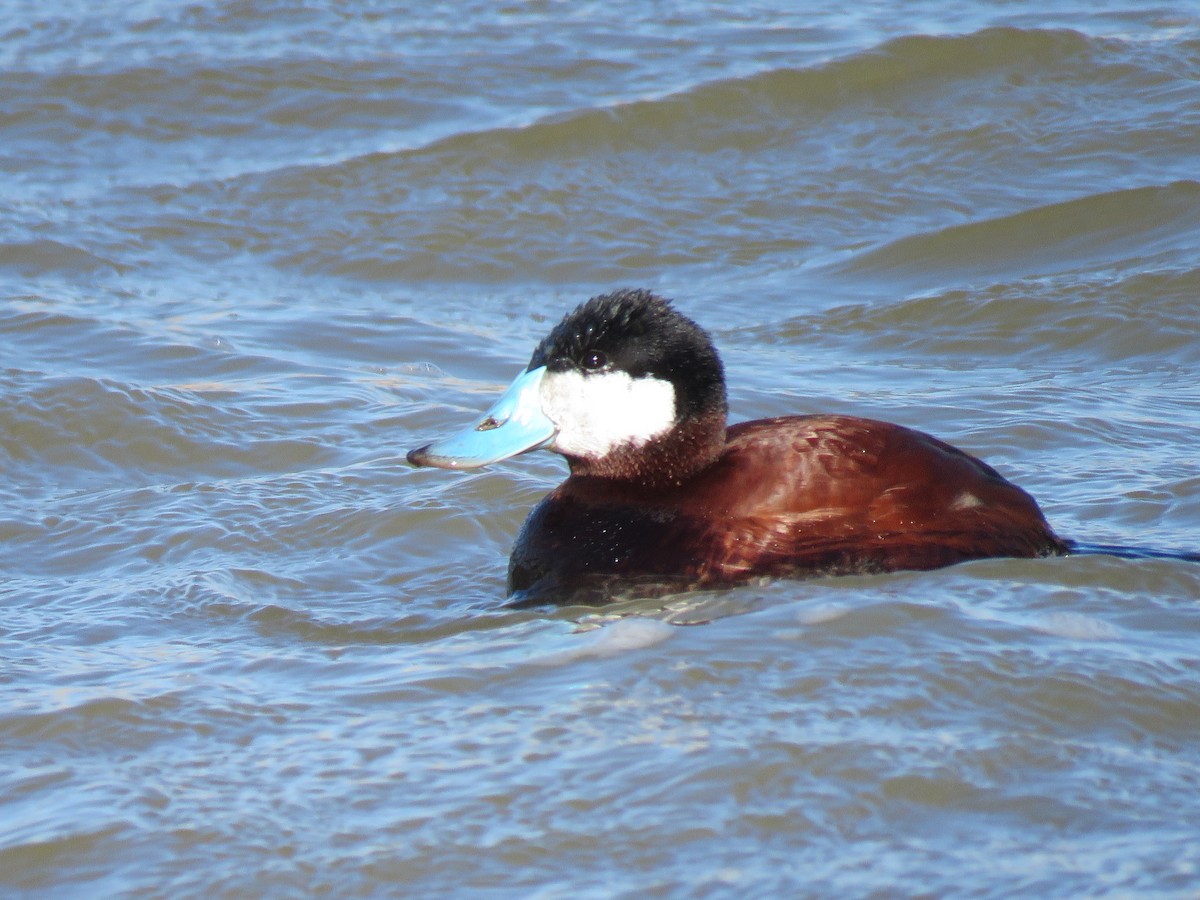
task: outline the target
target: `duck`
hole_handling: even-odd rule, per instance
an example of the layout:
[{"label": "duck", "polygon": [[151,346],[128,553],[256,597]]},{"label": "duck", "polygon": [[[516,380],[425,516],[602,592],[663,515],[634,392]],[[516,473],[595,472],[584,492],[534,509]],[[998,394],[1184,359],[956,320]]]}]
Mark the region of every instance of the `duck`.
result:
[{"label": "duck", "polygon": [[840,414],[790,415],[729,424],[724,367],[709,333],[659,295],[644,289],[624,289],[592,297],[569,313],[538,343],[525,369],[476,423],[454,435],[410,451],[406,459],[412,466],[469,470],[543,448],[565,456],[570,475],[531,510],[515,542],[508,566],[507,589],[512,605],[600,603],[627,596],[728,588],[756,580],[929,570],[987,557],[1031,558],[1065,554],[1069,546],[1054,533],[1035,500],[983,461],[922,431],[888,422]]}]

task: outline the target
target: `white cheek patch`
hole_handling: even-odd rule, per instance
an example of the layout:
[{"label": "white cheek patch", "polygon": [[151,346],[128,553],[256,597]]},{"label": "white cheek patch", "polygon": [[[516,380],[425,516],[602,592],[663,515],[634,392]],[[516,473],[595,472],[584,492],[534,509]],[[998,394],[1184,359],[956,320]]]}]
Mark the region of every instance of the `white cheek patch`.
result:
[{"label": "white cheek patch", "polygon": [[551,449],[567,455],[600,459],[621,445],[640,446],[670,430],[675,424],[675,390],[669,382],[650,377],[634,378],[624,372],[617,371],[587,375],[574,371],[546,373],[540,388],[542,410],[559,431]]}]

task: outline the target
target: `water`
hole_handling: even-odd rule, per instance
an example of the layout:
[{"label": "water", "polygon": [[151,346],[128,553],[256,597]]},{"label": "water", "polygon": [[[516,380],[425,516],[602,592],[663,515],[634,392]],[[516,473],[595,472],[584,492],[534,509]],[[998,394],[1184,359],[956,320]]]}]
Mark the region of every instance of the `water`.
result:
[{"label": "water", "polygon": [[937,572],[771,584],[597,609],[504,610],[504,563],[526,511],[564,474],[560,459],[535,454],[471,475],[408,469],[402,454],[483,410],[561,313],[592,294],[626,285],[655,288],[712,331],[726,359],[734,418],[834,410],[913,424],[980,455],[1039,498],[1055,529],[1070,539],[1194,553],[1200,528],[1200,334],[1200,20],[1191,4],[1115,2],[828,4],[301,4],[9,3],[0,7],[0,858],[6,896],[464,895],[537,896],[1195,895],[1200,888],[1200,566],[1176,558],[989,560]]}]

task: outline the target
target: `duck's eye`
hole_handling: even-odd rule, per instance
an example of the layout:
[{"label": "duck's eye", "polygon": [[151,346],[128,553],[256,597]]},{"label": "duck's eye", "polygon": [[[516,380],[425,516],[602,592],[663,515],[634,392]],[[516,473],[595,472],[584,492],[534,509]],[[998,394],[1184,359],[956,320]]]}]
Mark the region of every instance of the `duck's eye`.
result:
[{"label": "duck's eye", "polygon": [[608,360],[604,353],[597,351],[589,351],[582,357],[582,365],[584,369],[594,371],[602,368],[607,365]]}]

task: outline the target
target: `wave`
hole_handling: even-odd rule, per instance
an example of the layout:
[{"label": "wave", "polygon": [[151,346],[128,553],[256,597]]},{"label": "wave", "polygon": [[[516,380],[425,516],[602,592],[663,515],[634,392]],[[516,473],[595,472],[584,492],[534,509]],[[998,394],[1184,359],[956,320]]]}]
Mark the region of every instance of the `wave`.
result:
[{"label": "wave", "polygon": [[1200,239],[1200,182],[1180,181],[1169,184],[1109,192],[1039,207],[1009,215],[908,236],[856,255],[847,262],[830,267],[837,274],[902,281],[906,285],[953,280],[1049,274],[1135,256],[1148,256],[1193,248]]},{"label": "wave", "polygon": [[800,346],[820,339],[841,347],[847,342],[892,358],[897,354],[929,361],[951,359],[1040,366],[1071,366],[1082,372],[1129,364],[1138,359],[1144,364],[1189,368],[1200,364],[1200,344],[1195,337],[1195,304],[1200,292],[1200,268],[1175,271],[1126,273],[1113,277],[1085,279],[1069,276],[1064,283],[1033,284],[1020,280],[977,288],[956,287],[885,302],[871,298],[745,330],[752,339]]},{"label": "wave", "polygon": [[[994,28],[963,36],[902,36],[881,46],[811,68],[775,68],[745,77],[719,79],[661,97],[562,112],[525,126],[459,134],[407,152],[474,155],[481,153],[494,160],[521,160],[565,154],[597,155],[617,149],[662,148],[664,141],[698,151],[728,147],[731,140],[743,150],[770,139],[772,127],[789,129],[797,121],[867,103],[902,103],[955,89],[955,85],[985,77],[1045,76],[1103,65],[1102,51],[1124,55],[1120,44],[1087,37],[1074,31]],[[737,126],[749,120],[762,135],[758,140]]]},{"label": "wave", "polygon": [[[907,36],[810,68],[779,66],[741,77],[726,77],[628,103],[578,87],[559,98],[559,108],[525,124],[505,125],[513,111],[484,107],[478,115],[443,110],[428,113],[455,133],[429,141],[407,113],[368,105],[328,117],[247,127],[232,139],[231,152],[270,159],[266,171],[123,192],[96,211],[125,253],[144,267],[162,247],[211,264],[245,255],[268,258],[279,269],[372,281],[496,283],[535,275],[551,282],[624,283],[671,269],[738,269],[762,263],[787,267],[972,216],[1010,214],[1038,197],[1042,203],[1096,190],[1105,172],[1075,158],[1056,168],[1047,159],[1061,144],[1093,146],[1093,153],[1132,171],[1148,150],[1157,153],[1159,182],[1184,175],[1182,159],[1192,158],[1190,125],[1165,135],[1157,121],[1180,101],[1145,102],[1179,87],[1182,71],[1169,72],[1163,58],[1187,56],[1178,45],[1142,55],[1124,43],[1064,30],[995,28],[958,36]],[[289,129],[328,129],[324,145],[344,141],[345,157],[323,165],[288,144]],[[231,91],[207,123],[202,110],[196,133],[224,128],[244,74],[207,73],[209,92]],[[286,106],[320,102],[329,85],[298,79],[293,71],[276,98]],[[1119,121],[1122,146],[1105,144]],[[404,90],[399,82],[382,84],[382,95]],[[1107,187],[1132,188],[1127,178]],[[1098,104],[1110,119],[1097,120]]]},{"label": "wave", "polygon": [[105,272],[119,273],[127,271],[127,267],[78,247],[55,240],[41,239],[32,241],[0,243],[0,269],[25,277],[36,277],[54,274],[64,274],[75,275]]},{"label": "wave", "polygon": [[9,370],[0,373],[0,458],[30,484],[46,483],[47,479],[65,479],[64,486],[95,488],[116,475],[137,483],[148,474],[172,477],[232,477],[253,473],[311,467],[333,457],[316,437],[294,437],[286,422],[275,422],[246,409],[180,389],[132,386],[107,379],[83,377],[52,377]]},{"label": "wave", "polygon": [[[434,156],[444,165],[480,157],[492,162],[533,160],[564,155],[598,156],[616,149],[658,148],[678,144],[700,151],[728,146],[731,138],[746,137],[745,149],[757,143],[743,128],[748,121],[762,131],[790,127],[796,120],[870,103],[914,101],[977,78],[1044,76],[1105,65],[1104,54],[1126,56],[1120,44],[1065,30],[1036,30],[1002,27],[959,36],[904,36],[853,55],[808,68],[776,67],[747,76],[722,78],[649,98],[569,106],[522,124],[467,129],[468,117],[454,116],[459,130],[423,143],[419,138],[430,130],[427,124],[415,130],[407,146],[375,149],[331,163],[278,162],[272,171],[285,177],[311,177],[331,184],[388,158],[418,162]],[[338,69],[324,73],[330,64],[308,61],[299,69],[294,64],[277,73],[254,65],[188,73],[122,72],[93,76],[93,92],[127,94],[131,80],[145,93],[150,85],[159,85],[154,93],[191,91],[182,106],[192,114],[207,92],[217,98],[220,122],[245,108],[229,106],[239,93],[260,93],[269,110],[258,125],[300,124],[335,130],[351,124],[387,133],[391,146],[416,120],[440,111],[412,100],[391,110],[377,96],[411,88],[402,77]],[[365,100],[351,94],[325,99],[330,83],[353,83],[360,78],[373,86]],[[271,172],[256,172],[243,177],[254,181],[270,177]],[[443,112],[462,110],[451,102]],[[306,102],[316,107],[302,113]]]},{"label": "wave", "polygon": [[[746,77],[713,81],[663,97],[552,114],[530,125],[460,133],[417,148],[365,156],[327,167],[299,168],[228,185],[229,205],[279,217],[278,227],[296,228],[297,204],[326,209],[354,205],[354,215],[306,236],[301,225],[297,248],[278,257],[283,267],[372,280],[506,280],[534,270],[552,281],[625,282],[631,273],[711,266],[739,268],[762,261],[784,266],[928,225],[938,226],[982,212],[1002,215],[1024,206],[1094,190],[1106,176],[1096,164],[1067,161],[1068,177],[1056,177],[1045,155],[1061,144],[1095,146],[1095,155],[1128,161],[1129,172],[1148,149],[1168,160],[1191,155],[1180,147],[1152,147],[1150,141],[1183,142],[1184,136],[1160,138],[1153,112],[1124,97],[1154,81],[1153,61],[1139,63],[1128,46],[1071,32],[1004,28],[955,37],[903,37],[866,52],[810,68],[777,68]],[[1105,145],[1112,128],[1094,116],[1097,101],[1122,125],[1122,146]],[[1050,102],[1066,83],[1074,84],[1069,103]],[[1013,190],[997,196],[996,181],[1010,182]],[[1158,172],[1182,173],[1170,162]],[[980,167],[995,173],[981,181]],[[980,112],[983,94],[992,104]]]}]

